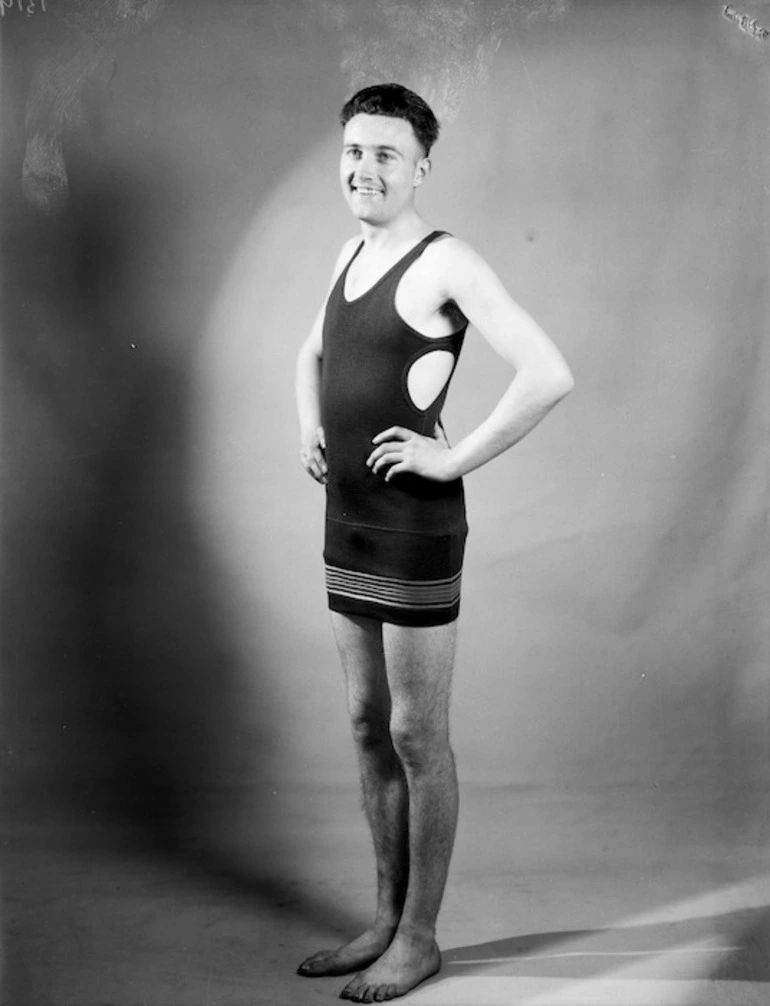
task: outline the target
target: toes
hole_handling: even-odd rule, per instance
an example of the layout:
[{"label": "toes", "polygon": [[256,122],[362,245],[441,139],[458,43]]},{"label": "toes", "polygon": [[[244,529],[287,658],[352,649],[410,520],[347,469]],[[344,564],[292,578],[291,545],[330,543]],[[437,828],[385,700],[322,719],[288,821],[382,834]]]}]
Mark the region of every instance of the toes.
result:
[{"label": "toes", "polygon": [[324,960],[330,955],[331,951],[319,951],[304,959],[300,966],[303,967],[313,966],[317,962]]},{"label": "toes", "polygon": [[361,998],[356,998],[355,1001],[366,1002],[381,1002],[390,1000],[399,996],[398,985],[394,983],[389,984],[383,984],[376,986],[368,986],[366,989],[366,995]]},{"label": "toes", "polygon": [[313,975],[319,966],[325,963],[331,955],[327,952],[319,952],[304,960],[297,969],[297,973],[301,975]]},{"label": "toes", "polygon": [[340,994],[339,998],[344,999],[353,999],[360,986],[360,976],[357,976],[349,982],[343,989]]},{"label": "toes", "polygon": [[369,987],[369,986],[361,981],[361,976],[359,975],[345,987],[339,997],[344,998],[356,1002],[362,1002],[367,1001],[363,998]]}]

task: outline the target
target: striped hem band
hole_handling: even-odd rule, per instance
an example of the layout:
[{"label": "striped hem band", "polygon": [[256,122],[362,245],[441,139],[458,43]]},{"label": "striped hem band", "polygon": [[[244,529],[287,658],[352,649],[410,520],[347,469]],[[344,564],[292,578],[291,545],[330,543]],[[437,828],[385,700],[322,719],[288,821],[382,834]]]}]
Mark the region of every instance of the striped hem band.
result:
[{"label": "striped hem band", "polygon": [[326,565],[326,588],[329,593],[371,603],[406,609],[438,609],[448,607],[458,602],[460,597],[461,571],[451,577],[435,580],[409,580],[366,573]]}]

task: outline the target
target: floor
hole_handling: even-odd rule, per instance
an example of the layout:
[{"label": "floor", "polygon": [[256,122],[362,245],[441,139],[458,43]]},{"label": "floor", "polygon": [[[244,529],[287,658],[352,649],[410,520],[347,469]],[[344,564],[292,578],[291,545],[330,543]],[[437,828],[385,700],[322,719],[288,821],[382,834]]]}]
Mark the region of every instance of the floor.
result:
[{"label": "floor", "polygon": [[[463,785],[458,840],[438,934],[444,957],[442,971],[406,999],[422,1006],[610,1006],[751,1006],[770,1002],[770,865],[763,814],[738,826],[728,809],[704,795],[629,788],[576,793]],[[4,1006],[297,1006],[334,1001],[346,979],[302,979],[293,973],[300,960],[314,950],[341,942],[366,924],[373,886],[369,843],[353,786],[331,786],[308,790],[291,788],[275,793],[268,829],[264,806],[257,821],[247,798],[211,800],[206,815],[174,842],[148,842],[146,832],[96,818],[19,813],[5,840],[3,868]]]}]

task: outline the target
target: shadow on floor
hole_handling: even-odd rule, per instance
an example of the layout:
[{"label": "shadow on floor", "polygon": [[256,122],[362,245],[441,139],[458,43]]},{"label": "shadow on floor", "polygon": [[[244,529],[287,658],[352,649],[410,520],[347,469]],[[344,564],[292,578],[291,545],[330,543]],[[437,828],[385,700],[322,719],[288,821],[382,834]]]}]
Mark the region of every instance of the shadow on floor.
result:
[{"label": "shadow on floor", "polygon": [[187,862],[196,870],[197,884],[209,886],[218,894],[256,905],[260,905],[279,914],[278,926],[283,922],[301,921],[304,926],[320,933],[334,934],[340,942],[365,930],[369,923],[368,919],[357,916],[325,894],[317,894],[307,891],[307,881],[287,876],[270,876],[258,871],[251,872],[240,863],[231,861],[219,853],[213,856],[188,856]]},{"label": "shadow on floor", "polygon": [[770,905],[736,914],[736,918],[741,923],[736,941],[737,948],[724,958],[712,976],[713,980],[728,981],[759,982],[765,983],[770,982]]},{"label": "shadow on floor", "polygon": [[[674,922],[616,928],[525,934],[444,951],[441,978],[497,973],[507,967],[519,976],[583,979],[600,976],[605,972],[636,961],[659,956],[682,957],[679,972],[667,978],[693,978],[693,973],[708,974],[711,980],[766,982],[770,979],[770,907],[763,906],[714,916],[697,917]],[[721,962],[714,971],[708,964],[710,954],[719,955]]]},{"label": "shadow on floor", "polygon": [[[280,708],[271,691],[267,654],[246,665],[234,637],[226,580],[197,521],[189,474],[195,451],[191,361],[214,278],[184,250],[189,247],[194,179],[183,175],[169,152],[114,149],[81,122],[71,121],[61,140],[69,178],[68,200],[44,214],[19,196],[25,145],[25,88],[43,53],[34,40],[4,59],[4,148],[0,182],[7,207],[3,222],[4,455],[3,524],[6,588],[3,598],[3,869],[4,1002],[20,1004],[70,1000],[62,971],[71,968],[73,990],[90,969],[95,987],[109,988],[111,979],[100,971],[120,958],[129,978],[147,967],[124,943],[128,924],[151,946],[152,927],[132,907],[149,904],[162,922],[175,916],[174,891],[183,892],[196,926],[206,907],[236,900],[247,927],[277,912],[294,923],[348,930],[357,924],[322,887],[309,891],[291,877],[302,865],[270,798],[276,738],[282,734]],[[226,786],[247,793],[250,853],[243,861],[231,851],[227,820],[214,805]],[[163,929],[157,945],[175,947],[174,934]],[[110,111],[109,94],[101,94],[99,109]]]}]

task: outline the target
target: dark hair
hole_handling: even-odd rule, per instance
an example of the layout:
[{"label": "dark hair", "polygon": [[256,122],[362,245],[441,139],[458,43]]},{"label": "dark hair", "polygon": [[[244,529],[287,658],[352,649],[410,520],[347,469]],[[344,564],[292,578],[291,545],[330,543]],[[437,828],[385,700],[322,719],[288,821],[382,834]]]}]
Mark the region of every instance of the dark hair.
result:
[{"label": "dark hair", "polygon": [[439,124],[432,110],[419,95],[397,83],[386,83],[367,87],[359,91],[345,103],[340,114],[340,121],[343,126],[357,114],[381,115],[404,119],[410,123],[417,139],[422,146],[426,157],[438,137],[439,131]]}]

